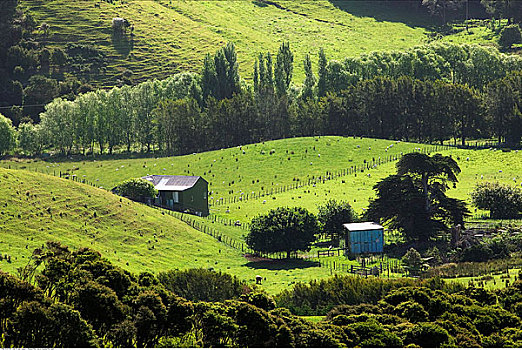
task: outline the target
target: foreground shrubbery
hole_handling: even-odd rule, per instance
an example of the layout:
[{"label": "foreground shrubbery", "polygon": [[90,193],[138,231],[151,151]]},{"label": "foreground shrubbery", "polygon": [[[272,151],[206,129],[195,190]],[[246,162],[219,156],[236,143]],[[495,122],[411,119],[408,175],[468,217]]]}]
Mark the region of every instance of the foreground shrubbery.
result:
[{"label": "foreground shrubbery", "polygon": [[[114,266],[97,252],[83,248],[74,252],[58,243],[48,243],[46,248],[34,252],[31,263],[18,272],[25,281],[5,273],[0,273],[0,347],[81,347],[100,346],[123,347],[343,347],[393,347],[412,346],[435,347],[522,346],[520,319],[522,315],[522,283],[518,282],[496,294],[486,290],[446,284],[437,279],[424,281],[408,279],[387,280],[337,276],[328,280],[299,285],[277,297],[278,307],[272,298],[261,292],[253,292],[243,283],[228,275],[205,270],[174,271],[156,276],[146,272],[137,276]],[[297,310],[319,310],[327,315],[323,322],[312,323],[292,314],[290,310],[280,306],[288,306]],[[216,289],[228,290],[217,299],[232,298],[221,302],[189,301],[169,291],[174,290],[196,300],[210,299]],[[212,283],[197,283],[199,277]]]}]

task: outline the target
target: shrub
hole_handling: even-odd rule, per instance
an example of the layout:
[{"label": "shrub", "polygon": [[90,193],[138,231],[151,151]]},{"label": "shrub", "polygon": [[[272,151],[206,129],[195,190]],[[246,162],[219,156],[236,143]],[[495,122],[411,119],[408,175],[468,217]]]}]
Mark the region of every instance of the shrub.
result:
[{"label": "shrub", "polygon": [[522,209],[522,190],[511,186],[498,183],[492,183],[484,182],[477,185],[471,194],[472,201],[475,206],[480,209],[490,210],[490,217],[494,219],[512,219],[517,217]]},{"label": "shrub", "polygon": [[179,271],[175,270],[158,273],[158,280],[169,290],[177,295],[192,301],[223,301],[236,298],[248,290],[248,287],[235,277],[228,274],[208,270],[202,268]]},{"label": "shrub", "polygon": [[445,343],[449,341],[449,335],[447,331],[438,325],[431,323],[419,323],[409,330],[405,332],[404,344],[410,344],[412,343],[424,347],[434,348],[439,347]]},{"label": "shrub", "polygon": [[117,186],[114,190],[117,194],[128,198],[136,201],[145,202],[149,198],[153,198],[157,196],[157,191],[152,183],[146,180],[142,179],[131,179],[123,182]]},{"label": "shrub", "polygon": [[7,153],[13,149],[15,145],[16,137],[16,132],[12,124],[11,120],[0,114],[0,156]]},{"label": "shrub", "polygon": [[509,25],[503,28],[500,34],[499,45],[504,49],[509,49],[515,44],[522,43],[522,37],[520,27],[516,24],[512,24],[514,25]]}]

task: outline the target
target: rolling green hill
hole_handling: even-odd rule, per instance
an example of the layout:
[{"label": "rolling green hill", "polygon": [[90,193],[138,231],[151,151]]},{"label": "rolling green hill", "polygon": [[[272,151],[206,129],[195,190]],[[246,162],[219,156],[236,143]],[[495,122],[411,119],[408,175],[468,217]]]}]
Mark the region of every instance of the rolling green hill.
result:
[{"label": "rolling green hill", "polygon": [[422,144],[377,139],[327,136],[329,137],[304,137],[278,140],[182,156],[149,158],[127,158],[123,155],[113,157],[107,156],[101,159],[77,158],[72,157],[58,160],[18,160],[0,161],[0,166],[43,172],[51,175],[65,173],[80,179],[84,179],[107,189],[111,189],[121,181],[150,174],[163,175],[192,175],[203,176],[208,182],[212,200],[216,201],[253,193],[257,194],[285,186],[295,186],[297,182],[303,183],[321,176],[327,176],[326,171],[334,173],[354,167],[367,169],[365,163],[371,163],[404,153],[428,147]]},{"label": "rolling green hill", "polygon": [[[225,43],[231,41],[236,44],[241,73],[244,79],[250,80],[256,53],[270,51],[275,54],[282,40],[289,41],[294,54],[296,83],[302,81],[304,75],[301,62],[307,52],[316,57],[319,48],[323,47],[328,58],[339,59],[371,51],[400,50],[427,42],[431,27],[438,21],[421,12],[384,2],[311,0],[301,1],[269,1],[265,0],[209,1],[137,0],[107,2],[103,1],[35,0],[21,0],[22,6],[30,11],[38,23],[47,23],[51,26],[47,37],[40,33],[40,39],[47,47],[64,47],[68,42],[93,45],[107,54],[109,63],[104,74],[94,78],[92,82],[111,87],[124,70],[131,71],[135,81],[164,77],[170,74],[187,70],[199,71],[205,54],[214,52]],[[115,17],[126,17],[134,26],[134,35],[119,39],[112,36],[111,21]],[[491,38],[481,35],[467,34],[466,39],[475,42],[488,42]]]},{"label": "rolling green hill", "polygon": [[232,274],[251,283],[257,274],[267,278],[262,287],[273,294],[298,282],[327,277],[331,272],[310,262],[296,262],[283,265],[278,262],[249,261],[238,251],[227,246],[208,235],[194,229],[174,218],[159,211],[114,195],[107,191],[59,178],[27,171],[0,169],[0,253],[3,257],[0,261],[0,270],[15,273],[17,268],[25,265],[34,249],[40,247],[48,240],[60,241],[72,248],[89,247],[99,251],[114,263],[133,272],[149,271],[154,273],[170,269],[184,269],[198,267],[211,268]]}]

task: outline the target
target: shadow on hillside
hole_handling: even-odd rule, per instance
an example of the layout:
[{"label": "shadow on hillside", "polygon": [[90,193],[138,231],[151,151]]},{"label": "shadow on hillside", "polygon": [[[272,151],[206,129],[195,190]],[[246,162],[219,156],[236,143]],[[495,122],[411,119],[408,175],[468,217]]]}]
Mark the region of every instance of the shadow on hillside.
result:
[{"label": "shadow on hillside", "polygon": [[432,17],[419,5],[413,5],[408,1],[380,1],[344,0],[329,0],[330,3],[337,8],[358,17],[369,17],[374,18],[378,21],[398,22],[403,23],[411,27],[420,27],[432,29],[439,24],[436,18]]},{"label": "shadow on hillside", "polygon": [[134,47],[134,36],[121,33],[112,32],[111,37],[112,44],[114,48],[122,57],[127,58],[129,54],[130,54]]},{"label": "shadow on hillside", "polygon": [[311,261],[307,261],[299,259],[270,259],[272,260],[255,261],[247,262],[244,266],[256,269],[279,270],[302,269],[316,267],[320,266],[319,262]]}]

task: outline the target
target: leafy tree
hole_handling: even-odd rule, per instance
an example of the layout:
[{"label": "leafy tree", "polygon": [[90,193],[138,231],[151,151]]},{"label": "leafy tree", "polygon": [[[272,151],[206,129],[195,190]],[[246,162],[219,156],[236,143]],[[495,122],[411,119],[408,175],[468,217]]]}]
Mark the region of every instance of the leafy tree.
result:
[{"label": "leafy tree", "polygon": [[522,43],[522,36],[519,24],[515,24],[513,25],[509,25],[504,27],[501,31],[499,39],[499,44],[503,49],[508,50],[515,44],[519,44]]},{"label": "leafy tree", "polygon": [[37,154],[41,152],[43,146],[43,142],[41,134],[41,128],[40,124],[36,125],[36,126],[31,123],[21,123],[18,128],[18,144],[23,152],[29,155],[33,155]]},{"label": "leafy tree", "polygon": [[464,2],[463,0],[422,0],[422,5],[427,7],[432,14],[440,16],[443,24],[446,24],[446,15],[448,10],[453,10],[458,8],[462,6]]},{"label": "leafy tree", "polygon": [[14,147],[16,143],[16,131],[12,124],[11,120],[5,117],[4,115],[0,114],[0,156],[1,156],[11,151]]},{"label": "leafy tree", "polygon": [[276,64],[274,73],[275,81],[276,92],[278,96],[286,95],[286,94],[291,82],[293,71],[293,55],[290,48],[289,42],[283,42],[280,47],[277,56],[276,60]]},{"label": "leafy tree", "polygon": [[522,191],[518,188],[496,182],[496,183],[483,182],[476,185],[471,195],[473,203],[477,208],[491,211],[490,212],[490,217],[494,219],[512,219],[517,217],[522,211]]},{"label": "leafy tree", "polygon": [[259,215],[252,220],[250,231],[246,237],[246,242],[249,247],[255,251],[268,253],[279,252],[287,252],[287,258],[290,258],[290,253],[299,250],[309,250],[312,243],[318,230],[317,220],[314,215],[309,213],[306,209],[297,207],[293,208],[280,207],[272,210],[266,215]]},{"label": "leafy tree", "polygon": [[327,65],[328,63],[323,48],[320,48],[319,52],[318,69],[317,95],[320,98],[326,95],[327,89]]},{"label": "leafy tree", "polygon": [[157,195],[157,191],[154,186],[151,182],[143,179],[131,179],[127,180],[116,186],[115,192],[120,195],[136,201],[144,201],[148,198],[155,198]]},{"label": "leafy tree", "polygon": [[397,164],[397,175],[390,175],[373,187],[377,192],[377,198],[371,201],[366,214],[368,218],[376,220],[382,219],[389,223],[391,228],[403,230],[408,241],[425,242],[436,233],[447,229],[449,225],[463,224],[463,217],[468,214],[464,201],[449,198],[444,194],[448,188],[447,181],[457,183],[457,174],[461,171],[457,163],[449,156],[444,156],[437,154],[431,157],[420,153],[410,153],[403,156]]},{"label": "leafy tree", "polygon": [[413,274],[418,275],[421,270],[425,265],[419,252],[413,248],[410,248],[402,258],[402,262],[405,267],[409,270],[410,274]]},{"label": "leafy tree", "polygon": [[303,61],[303,65],[305,73],[305,79],[302,86],[301,97],[306,100],[306,99],[310,99],[314,97],[314,92],[313,90],[317,80],[312,71],[312,65],[310,55],[306,54]]},{"label": "leafy tree", "polygon": [[345,201],[338,202],[334,200],[330,200],[325,204],[318,207],[317,219],[321,224],[322,232],[330,236],[334,241],[338,242],[339,237],[343,230],[343,224],[353,222],[357,220],[357,217],[349,202]]},{"label": "leafy tree", "polygon": [[508,121],[515,107],[516,102],[516,91],[514,91],[513,86],[508,81],[504,80],[498,80],[491,82],[488,86],[484,101],[490,120],[490,126],[498,138],[498,142],[501,143],[504,136],[506,136],[508,128]]},{"label": "leafy tree", "polygon": [[91,324],[95,330],[102,333],[106,332],[119,322],[123,321],[125,315],[125,311],[123,305],[113,290],[98,283],[90,281],[76,289],[72,298],[72,304],[76,310],[78,310],[83,318]]}]

